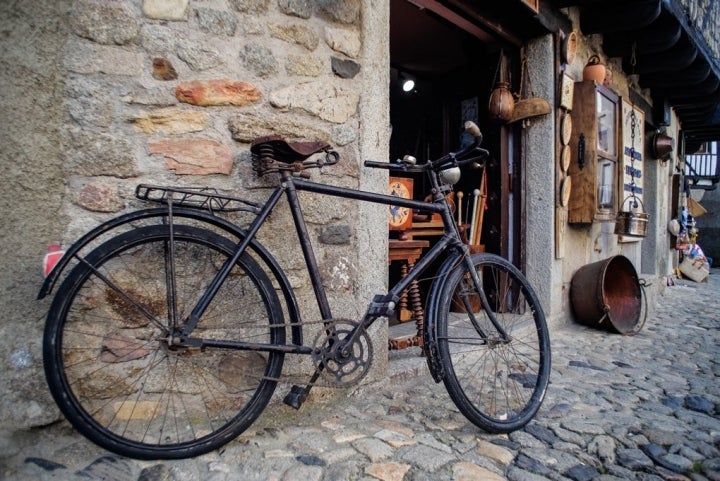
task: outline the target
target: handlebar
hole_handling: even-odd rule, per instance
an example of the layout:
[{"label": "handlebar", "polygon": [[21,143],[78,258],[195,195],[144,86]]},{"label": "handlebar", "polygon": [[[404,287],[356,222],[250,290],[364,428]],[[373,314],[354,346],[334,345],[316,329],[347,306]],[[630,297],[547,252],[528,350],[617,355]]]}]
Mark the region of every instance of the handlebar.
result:
[{"label": "handlebar", "polygon": [[489,155],[488,151],[479,147],[483,139],[481,131],[475,123],[471,121],[465,121],[465,132],[471,134],[474,138],[473,142],[468,146],[457,152],[449,153],[438,159],[419,165],[402,163],[400,161],[396,163],[372,161],[365,160],[364,164],[366,167],[386,169],[391,171],[410,172],[423,172],[429,170],[438,171],[450,164],[456,165],[461,167],[485,158]]}]

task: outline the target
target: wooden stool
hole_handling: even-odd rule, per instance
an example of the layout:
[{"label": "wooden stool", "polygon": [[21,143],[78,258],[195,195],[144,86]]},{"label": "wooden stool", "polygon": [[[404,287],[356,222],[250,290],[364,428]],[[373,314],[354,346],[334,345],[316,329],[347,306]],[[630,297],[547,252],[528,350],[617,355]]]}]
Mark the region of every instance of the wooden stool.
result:
[{"label": "wooden stool", "polygon": [[[413,346],[423,346],[424,312],[418,281],[412,281],[407,291],[402,294],[398,311],[398,320],[402,323],[415,319],[417,332],[414,337],[389,339],[387,347],[391,350],[404,349]],[[429,247],[429,241],[401,240],[391,240],[389,242],[388,264],[397,261],[401,262],[401,274],[404,278],[422,254],[422,250]],[[408,310],[408,297],[410,306]]]}]

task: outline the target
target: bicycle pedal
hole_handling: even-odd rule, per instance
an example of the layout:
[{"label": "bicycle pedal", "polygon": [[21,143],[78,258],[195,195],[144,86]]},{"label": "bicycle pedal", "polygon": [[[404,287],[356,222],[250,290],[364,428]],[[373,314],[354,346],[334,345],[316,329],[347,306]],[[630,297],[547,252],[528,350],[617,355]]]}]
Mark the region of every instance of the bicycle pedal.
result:
[{"label": "bicycle pedal", "polygon": [[367,311],[366,316],[377,317],[391,317],[395,315],[395,309],[400,299],[395,299],[388,301],[383,295],[376,295],[370,304]]},{"label": "bicycle pedal", "polygon": [[299,409],[308,397],[308,389],[295,385],[293,385],[289,393],[284,397],[283,402],[287,405],[295,409]]}]

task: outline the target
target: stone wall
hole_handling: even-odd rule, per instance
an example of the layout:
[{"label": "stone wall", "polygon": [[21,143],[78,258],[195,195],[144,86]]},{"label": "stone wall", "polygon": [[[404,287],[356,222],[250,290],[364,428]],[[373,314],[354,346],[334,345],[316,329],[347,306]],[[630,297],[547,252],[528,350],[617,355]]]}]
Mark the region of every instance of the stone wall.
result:
[{"label": "stone wall", "polygon": [[[10,36],[3,54],[5,85],[15,85],[3,115],[21,108],[32,116],[7,132],[3,157],[16,186],[2,197],[14,230],[3,229],[6,244],[24,256],[12,265],[4,258],[3,305],[7,306],[2,325],[5,343],[2,348],[5,376],[0,402],[6,414],[2,422],[19,428],[46,423],[58,417],[41,377],[41,330],[49,301],[32,301],[41,282],[39,265],[47,244],[59,241],[65,248],[88,229],[109,218],[140,206],[132,196],[136,183],[208,186],[256,200],[267,197],[269,183],[256,180],[251,169],[249,143],[258,136],[278,134],[293,140],[324,140],[338,148],[342,162],[312,176],[318,180],[338,185],[385,190],[383,176],[366,177],[359,168],[362,157],[386,155],[387,142],[373,131],[388,125],[387,112],[362,96],[369,82],[383,81],[389,71],[386,54],[364,66],[363,58],[387,46],[387,35],[371,41],[373,52],[362,42],[369,28],[363,17],[376,18],[378,25],[388,25],[386,7],[358,0],[120,0],[112,2],[93,0],[23,2],[38,7],[1,6]],[[374,215],[362,220],[354,202],[303,194],[311,208],[306,212],[325,284],[337,317],[358,318],[366,306],[357,299],[368,283],[358,284],[361,253],[369,249],[368,233],[385,232],[385,217]],[[278,255],[300,297],[300,304],[309,320],[315,320],[317,311],[299,248],[291,239],[292,222],[288,215],[278,214],[261,234],[262,243]],[[384,259],[370,282],[376,286],[385,284]],[[387,99],[387,81],[371,94]],[[16,65],[28,61],[28,52],[42,57],[33,65]],[[16,210],[11,203],[27,200],[27,206]],[[11,391],[21,378],[27,381],[19,390]]]},{"label": "stone wall", "polygon": [[60,65],[64,44],[68,34],[65,19],[66,1],[47,0],[30,2],[0,2],[0,78],[4,89],[1,96],[0,161],[3,171],[3,187],[0,191],[0,239],[2,243],[0,287],[0,373],[0,410],[3,414],[0,423],[0,449],[5,450],[7,439],[4,435],[4,429],[42,424],[52,421],[58,417],[43,378],[41,354],[41,338],[47,304],[35,301],[42,279],[41,261],[49,242],[56,241],[63,237],[66,218],[62,209],[65,185],[62,162],[63,150],[59,136],[65,125],[66,114],[63,107],[64,79]]}]

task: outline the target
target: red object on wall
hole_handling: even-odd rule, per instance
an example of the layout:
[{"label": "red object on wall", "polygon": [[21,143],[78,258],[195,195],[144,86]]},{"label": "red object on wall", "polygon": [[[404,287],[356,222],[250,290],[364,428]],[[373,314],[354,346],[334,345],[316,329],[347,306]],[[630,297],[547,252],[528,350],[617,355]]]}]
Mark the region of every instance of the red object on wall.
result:
[{"label": "red object on wall", "polygon": [[43,262],[43,266],[44,276],[47,277],[60,259],[61,259],[64,254],[64,250],[61,250],[61,246],[57,244],[52,244],[48,246],[48,250],[44,257]]}]

